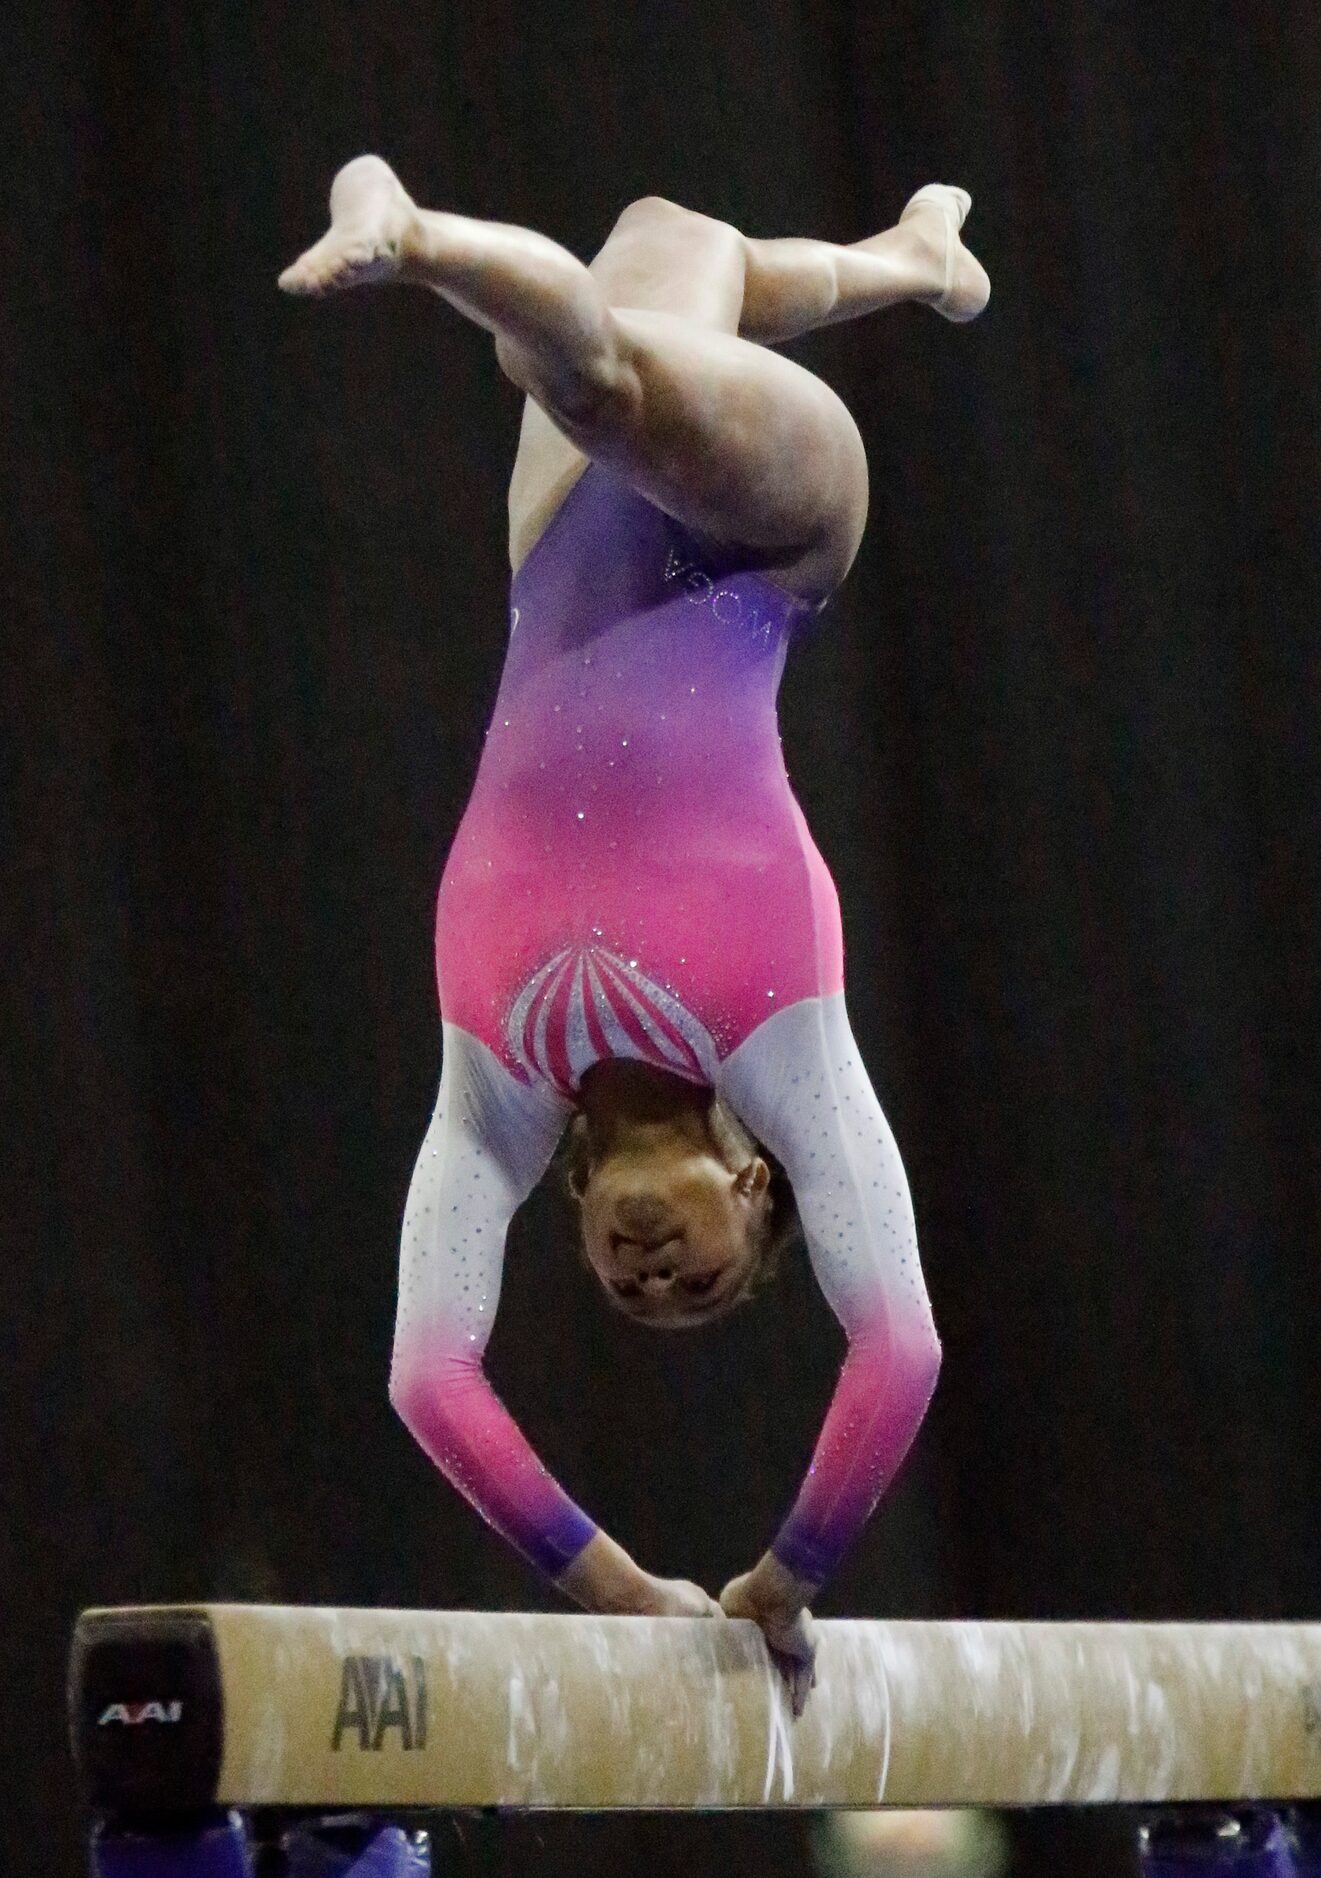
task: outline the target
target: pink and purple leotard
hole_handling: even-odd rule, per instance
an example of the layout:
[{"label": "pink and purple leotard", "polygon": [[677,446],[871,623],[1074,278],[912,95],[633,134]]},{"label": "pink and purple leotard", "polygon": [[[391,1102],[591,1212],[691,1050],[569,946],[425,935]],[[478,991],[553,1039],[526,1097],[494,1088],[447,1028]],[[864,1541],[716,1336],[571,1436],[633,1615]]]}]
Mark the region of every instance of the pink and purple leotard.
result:
[{"label": "pink and purple leotard", "polygon": [[391,1399],[434,1462],[500,1532],[551,1577],[560,1575],[597,1528],[546,1472],[488,1384],[481,1362],[497,1306],[507,1224],[554,1154],[586,1068],[603,1057],[634,1057],[715,1089],[788,1172],[817,1280],[848,1335],[849,1350],[807,1477],[772,1547],[786,1567],[813,1587],[826,1579],[901,1463],[933,1393],[940,1354],[919,1264],[910,1198],[897,1149],[851,1034],[844,1001],[842,940],[836,891],[791,790],[780,746],[775,704],[790,638],[816,610],[694,536],[598,463],[584,470],[513,580],[507,660],[472,795],[446,862],[438,899],[435,955],[444,1035],[440,1092],[406,1202]]}]

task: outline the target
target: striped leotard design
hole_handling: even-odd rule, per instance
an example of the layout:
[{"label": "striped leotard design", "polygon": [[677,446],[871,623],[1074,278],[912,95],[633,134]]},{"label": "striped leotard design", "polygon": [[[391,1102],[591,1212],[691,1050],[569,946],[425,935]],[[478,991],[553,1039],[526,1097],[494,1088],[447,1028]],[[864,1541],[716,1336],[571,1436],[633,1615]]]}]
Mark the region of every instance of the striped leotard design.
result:
[{"label": "striped leotard design", "polygon": [[807,1582],[821,1583],[897,1468],[925,1410],[939,1365],[902,1165],[847,1025],[838,896],[792,792],[781,754],[775,704],[791,635],[815,611],[755,572],[739,570],[602,467],[589,464],[513,580],[508,653],[474,789],[444,868],[437,906],[436,963],[443,1024],[442,1086],[406,1206],[391,1397],[434,1461],[501,1532],[552,1577],[570,1562],[596,1528],[545,1472],[488,1385],[480,1363],[496,1308],[507,1222],[546,1167],[589,1065],[606,1057],[632,1057],[716,1088],[789,1172],[817,1278],[849,1336],[849,1353],[807,1480],[775,1542],[777,1556]]},{"label": "striped leotard design", "polygon": [[666,988],[656,985],[637,969],[637,964],[594,945],[566,946],[537,971],[516,998],[504,1034],[525,1076],[540,1076],[571,1097],[576,1092],[584,1069],[604,1057],[632,1056],[657,1064],[691,1080],[713,1081],[718,1058],[710,1033]]}]

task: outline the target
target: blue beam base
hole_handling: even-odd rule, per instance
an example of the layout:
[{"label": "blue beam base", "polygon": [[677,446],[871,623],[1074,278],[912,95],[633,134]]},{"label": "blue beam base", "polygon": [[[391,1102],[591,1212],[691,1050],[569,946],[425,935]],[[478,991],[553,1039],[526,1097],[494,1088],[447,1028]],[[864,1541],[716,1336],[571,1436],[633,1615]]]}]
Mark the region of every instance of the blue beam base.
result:
[{"label": "blue beam base", "polygon": [[[246,1818],[237,1809],[171,1820],[134,1821],[100,1818],[93,1825],[90,1852],[91,1878],[255,1878],[259,1872],[263,1878],[431,1878],[429,1835],[423,1830],[411,1830],[364,1813],[307,1817],[286,1828],[275,1840],[255,1836]],[[260,1835],[261,1815],[254,1819]]]},{"label": "blue beam base", "polygon": [[1181,1808],[1153,1816],[1139,1832],[1139,1864],[1142,1878],[1298,1878],[1291,1836],[1279,1816],[1269,1809],[1252,1807],[1198,1808]]},{"label": "blue beam base", "polygon": [[184,1823],[135,1827],[99,1819],[92,1830],[90,1865],[93,1878],[253,1878],[252,1850],[244,1820],[237,1810]]},{"label": "blue beam base", "polygon": [[285,1855],[284,1878],[430,1878],[431,1867],[429,1837],[424,1831],[407,1832],[399,1826],[363,1815],[348,1815],[303,1822],[282,1835],[281,1845]]}]

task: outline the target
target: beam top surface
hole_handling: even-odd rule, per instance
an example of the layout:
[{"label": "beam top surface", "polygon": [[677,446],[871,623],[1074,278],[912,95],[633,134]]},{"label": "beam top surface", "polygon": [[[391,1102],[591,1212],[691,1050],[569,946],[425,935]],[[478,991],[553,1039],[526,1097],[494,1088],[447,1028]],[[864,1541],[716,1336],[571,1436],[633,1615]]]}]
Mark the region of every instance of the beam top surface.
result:
[{"label": "beam top surface", "polygon": [[195,1805],[580,1808],[1028,1805],[1321,1796],[1321,1625],[821,1621],[817,1688],[795,1722],[755,1626],[731,1621],[209,1604],[85,1611],[75,1633],[69,1675],[70,1727],[85,1794],[94,1805],[112,1809]]}]

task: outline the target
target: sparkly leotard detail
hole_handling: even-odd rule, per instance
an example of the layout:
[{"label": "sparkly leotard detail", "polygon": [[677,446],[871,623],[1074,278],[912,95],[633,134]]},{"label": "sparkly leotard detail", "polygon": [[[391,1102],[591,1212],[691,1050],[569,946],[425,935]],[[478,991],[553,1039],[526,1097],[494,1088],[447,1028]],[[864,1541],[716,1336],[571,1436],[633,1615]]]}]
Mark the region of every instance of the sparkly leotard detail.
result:
[{"label": "sparkly leotard detail", "polygon": [[604,1057],[630,1056],[714,1087],[789,1172],[816,1276],[850,1339],[848,1356],[805,1484],[774,1544],[777,1557],[811,1585],[825,1579],[900,1463],[929,1401],[939,1361],[901,1162],[848,1026],[837,894],[788,783],[775,707],[790,638],[817,610],[709,547],[596,463],[581,475],[513,581],[506,663],[471,798],[446,862],[437,903],[436,958],[444,1043],[440,1096],[414,1175],[405,1216],[391,1398],[433,1459],[488,1520],[548,1574],[559,1575],[596,1527],[548,1475],[488,1385],[480,1362],[496,1310],[507,1222],[548,1164],[588,1065]]},{"label": "sparkly leotard detail", "polygon": [[514,579],[506,665],[472,796],[448,858],[437,904],[437,970],[444,1018],[483,1040],[515,1075],[546,1077],[571,1098],[585,1067],[602,1056],[631,1055],[699,1081],[711,1081],[716,1062],[778,1007],[843,987],[842,945],[836,892],[792,794],[780,747],[775,701],[792,626],[813,610],[753,571],[727,572],[663,513],[594,463],[585,470]]}]

